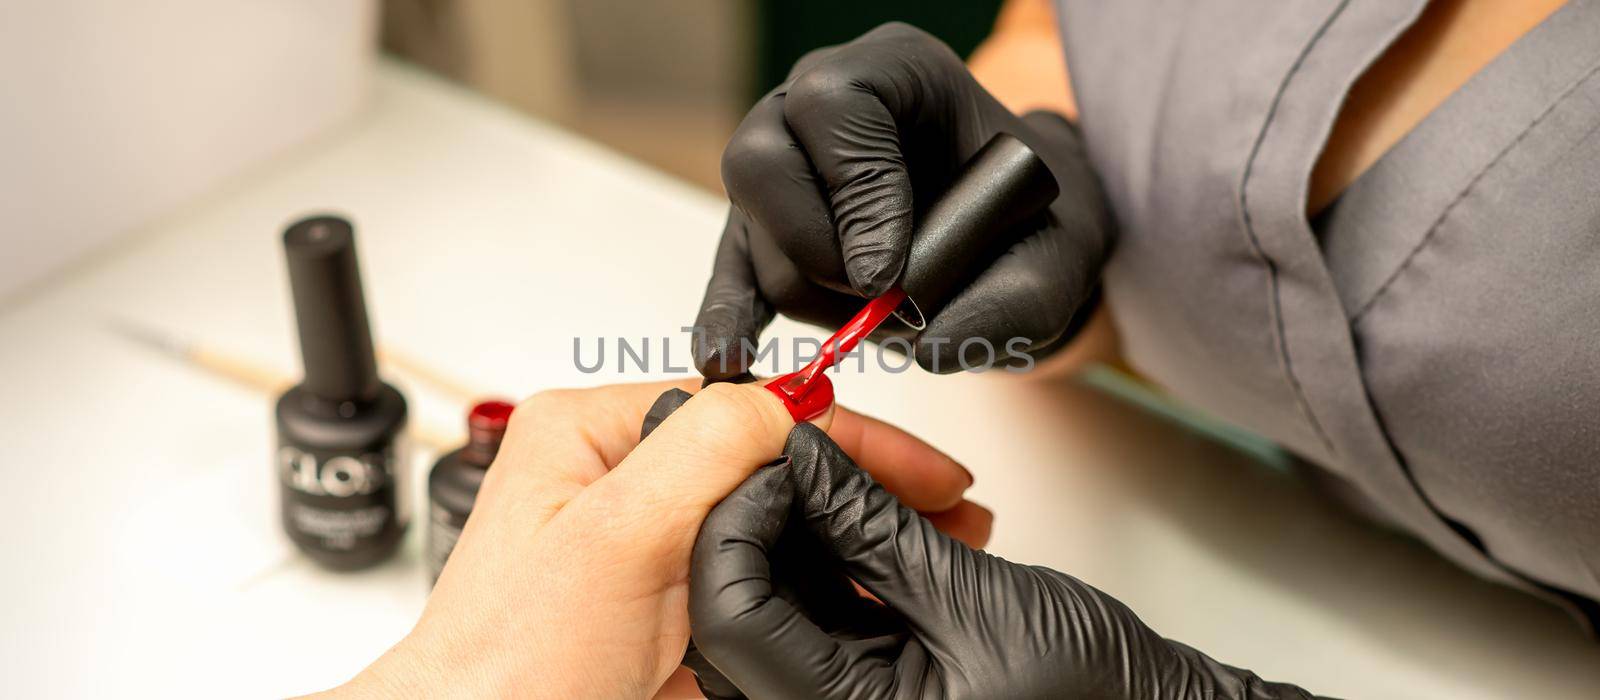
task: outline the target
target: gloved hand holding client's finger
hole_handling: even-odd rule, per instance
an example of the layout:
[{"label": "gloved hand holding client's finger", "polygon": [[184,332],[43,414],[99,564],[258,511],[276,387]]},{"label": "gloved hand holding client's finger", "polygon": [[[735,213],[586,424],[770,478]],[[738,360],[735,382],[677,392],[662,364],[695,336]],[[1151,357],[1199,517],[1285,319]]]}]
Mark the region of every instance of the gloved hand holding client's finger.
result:
[{"label": "gloved hand holding client's finger", "polygon": [[[1224,665],[1189,647],[1160,637],[1119,601],[1077,579],[1049,569],[1016,564],[972,548],[937,531],[930,522],[897,501],[860,468],[821,430],[803,423],[792,429],[784,451],[787,461],[762,468],[712,510],[703,524],[691,558],[689,610],[692,636],[706,663],[697,666],[703,688],[713,697],[794,698],[1058,698],[1308,698],[1312,695],[1294,686],[1266,682],[1248,671]],[[856,594],[851,579],[873,594],[882,604]]]}]

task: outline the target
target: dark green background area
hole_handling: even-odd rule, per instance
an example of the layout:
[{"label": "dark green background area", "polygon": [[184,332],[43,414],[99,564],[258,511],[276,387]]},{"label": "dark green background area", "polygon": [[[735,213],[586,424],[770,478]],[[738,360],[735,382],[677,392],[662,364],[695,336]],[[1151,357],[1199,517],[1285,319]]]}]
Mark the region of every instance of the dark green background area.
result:
[{"label": "dark green background area", "polygon": [[751,88],[751,102],[784,80],[791,65],[810,49],[847,42],[881,23],[898,20],[917,26],[941,38],[961,55],[967,56],[991,30],[1002,0],[763,0],[759,5],[757,23],[759,30],[757,81]]}]

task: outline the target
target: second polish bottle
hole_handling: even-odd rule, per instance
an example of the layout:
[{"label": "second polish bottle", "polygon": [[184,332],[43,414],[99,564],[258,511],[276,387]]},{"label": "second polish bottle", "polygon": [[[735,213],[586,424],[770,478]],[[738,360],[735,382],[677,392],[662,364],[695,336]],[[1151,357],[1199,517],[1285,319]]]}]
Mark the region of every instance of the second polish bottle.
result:
[{"label": "second polish bottle", "polygon": [[436,582],[465,525],[487,471],[497,454],[515,406],[505,401],[490,400],[477,403],[468,414],[468,441],[466,445],[441,457],[429,474],[429,509],[425,556],[431,582]]}]

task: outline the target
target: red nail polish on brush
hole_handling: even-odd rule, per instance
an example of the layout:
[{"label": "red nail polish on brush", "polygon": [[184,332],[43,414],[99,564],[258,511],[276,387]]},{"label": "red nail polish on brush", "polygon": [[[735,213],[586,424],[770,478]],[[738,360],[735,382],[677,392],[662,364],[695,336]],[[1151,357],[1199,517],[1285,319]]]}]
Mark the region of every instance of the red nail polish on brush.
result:
[{"label": "red nail polish on brush", "polygon": [[892,314],[919,332],[961,287],[1030,230],[1022,224],[1046,209],[1059,193],[1057,182],[1042,160],[1023,141],[1004,133],[995,136],[970,158],[944,194],[928,209],[914,232],[902,283],[870,302],[825,342],[817,358],[800,370],[771,380],[764,387],[781,399],[796,423],[822,416],[834,400],[833,386],[824,371],[838,363]]},{"label": "red nail polish on brush", "polygon": [[796,422],[807,421],[822,415],[833,402],[834,394],[831,382],[825,374],[825,370],[834,365],[850,352],[901,305],[906,298],[905,292],[898,286],[872,300],[823,344],[818,356],[799,371],[778,377],[768,382],[764,387],[784,401],[787,409]]}]

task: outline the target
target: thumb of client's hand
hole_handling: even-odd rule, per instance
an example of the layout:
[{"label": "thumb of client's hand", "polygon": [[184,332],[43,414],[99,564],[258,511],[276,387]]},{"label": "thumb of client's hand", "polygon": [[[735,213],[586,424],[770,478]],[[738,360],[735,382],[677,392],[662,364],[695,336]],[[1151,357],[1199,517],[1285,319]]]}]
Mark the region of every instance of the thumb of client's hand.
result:
[{"label": "thumb of client's hand", "polygon": [[[738,693],[707,665],[704,659],[690,642],[684,652],[683,661],[684,665],[694,670],[697,677],[675,676],[668,685],[658,697],[690,697],[699,695],[691,691],[698,681],[701,693],[709,697],[720,697]],[[694,396],[680,389],[672,389],[661,394],[646,414],[641,427],[640,436],[641,443],[647,441],[668,417],[672,416]],[[707,395],[718,397],[713,401],[735,400],[741,395],[728,389],[749,389],[758,386],[753,384],[741,385],[722,383],[709,385],[702,393],[715,392]],[[835,412],[831,406],[827,412],[813,421],[826,429],[832,421]],[[683,436],[681,431],[666,440],[675,441]],[[691,418],[684,422],[699,422]],[[734,445],[735,450],[745,446]],[[765,397],[756,397],[764,401]]]},{"label": "thumb of client's hand", "polygon": [[779,455],[793,422],[777,398],[758,387],[716,386],[689,398],[673,395],[677,407],[646,440],[638,440],[640,418],[659,388],[626,387],[550,392],[522,405],[461,538],[418,626],[375,677],[412,677],[420,669],[447,670],[474,692],[552,697],[645,697],[655,692],[679,665],[690,636],[686,609],[689,557],[698,528],[709,510],[750,474]]},{"label": "thumb of client's hand", "polygon": [[[758,467],[779,457],[794,421],[777,398],[757,385],[713,384],[692,395],[677,389],[662,393],[645,417],[639,445],[597,486],[609,489],[593,495],[654,504],[653,516],[683,516],[688,528],[681,543],[687,552],[705,515]],[[812,422],[825,430],[833,418],[833,409]],[[657,531],[666,523],[652,518],[647,525]]]},{"label": "thumb of client's hand", "polygon": [[[666,601],[685,599],[689,555],[701,522],[710,509],[760,466],[778,457],[793,421],[776,397],[756,385],[713,384],[693,395],[678,389],[667,390],[654,402],[643,421],[639,444],[611,473],[583,493],[597,502],[584,510],[602,514],[614,524],[624,520],[623,526],[608,528],[617,539],[607,538],[617,557],[646,565],[627,574],[645,585],[623,595],[663,595]],[[685,606],[678,602],[666,613],[670,621],[662,630],[652,675],[663,680],[686,656],[696,656],[689,644]],[[813,421],[824,427],[831,423],[832,410]],[[627,504],[634,510],[622,512],[605,504]]]}]

